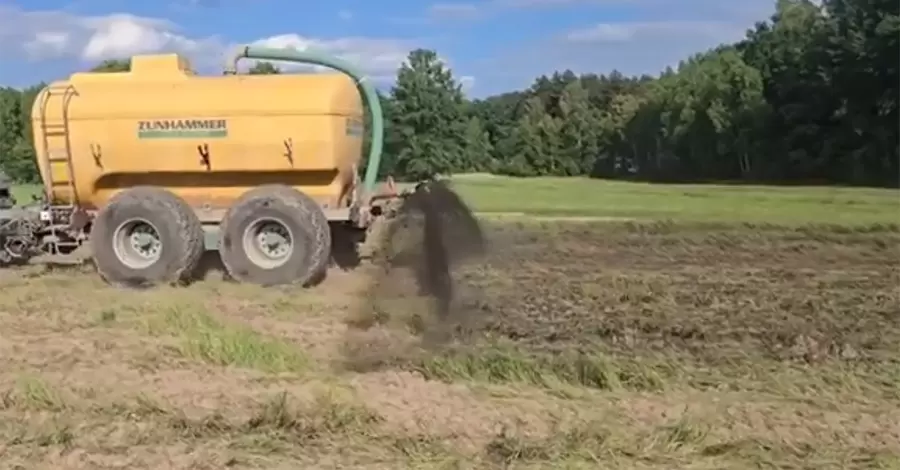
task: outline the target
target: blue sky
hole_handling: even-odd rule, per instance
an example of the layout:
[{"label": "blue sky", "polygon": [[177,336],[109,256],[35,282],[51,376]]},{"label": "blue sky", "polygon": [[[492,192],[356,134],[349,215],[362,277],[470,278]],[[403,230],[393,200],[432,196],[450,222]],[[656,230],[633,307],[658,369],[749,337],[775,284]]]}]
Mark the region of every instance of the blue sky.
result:
[{"label": "blue sky", "polygon": [[21,87],[38,81],[61,78],[76,70],[84,70],[104,59],[128,56],[136,53],[177,52],[189,57],[199,73],[219,73],[225,53],[236,45],[253,43],[279,47],[318,48],[355,62],[372,77],[387,85],[409,50],[419,47],[435,49],[447,62],[472,96],[480,96],[526,86],[538,75],[567,67],[579,72],[608,72],[615,69],[628,73],[655,73],[693,52],[742,37],[745,30],[774,11],[774,0],[744,0],[737,2],[718,0],[491,0],[473,1],[384,0],[377,2],[354,0],[159,0],[151,2],[128,2],[121,0],[0,0],[0,85]]}]

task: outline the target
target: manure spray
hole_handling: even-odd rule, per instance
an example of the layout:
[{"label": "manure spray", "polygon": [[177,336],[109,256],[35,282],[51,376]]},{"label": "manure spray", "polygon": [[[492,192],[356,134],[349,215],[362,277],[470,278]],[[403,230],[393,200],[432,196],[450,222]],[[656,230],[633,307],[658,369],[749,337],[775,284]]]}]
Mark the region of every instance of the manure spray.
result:
[{"label": "manure spray", "polygon": [[390,221],[380,242],[385,253],[382,261],[386,276],[390,276],[394,269],[403,267],[411,269],[420,294],[432,298],[435,313],[439,320],[446,320],[451,314],[455,292],[453,269],[464,261],[483,255],[486,249],[486,241],[481,225],[471,210],[444,180],[434,180],[420,183],[411,194],[405,196]]}]

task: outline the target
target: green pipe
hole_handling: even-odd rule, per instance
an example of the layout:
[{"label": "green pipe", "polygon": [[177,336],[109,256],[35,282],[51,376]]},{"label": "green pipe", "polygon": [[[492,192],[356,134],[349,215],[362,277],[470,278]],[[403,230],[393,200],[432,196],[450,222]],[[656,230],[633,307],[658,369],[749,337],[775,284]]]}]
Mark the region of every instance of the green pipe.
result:
[{"label": "green pipe", "polygon": [[382,107],[376,90],[368,81],[365,76],[349,63],[329,55],[313,51],[300,51],[293,49],[286,49],[249,46],[241,46],[226,67],[226,73],[236,73],[238,61],[244,58],[255,59],[289,61],[324,66],[341,72],[352,78],[355,82],[365,105],[367,106],[371,122],[370,137],[370,148],[367,162],[367,166],[363,182],[365,193],[368,197],[373,194],[377,178],[383,150],[384,132],[384,119]]}]

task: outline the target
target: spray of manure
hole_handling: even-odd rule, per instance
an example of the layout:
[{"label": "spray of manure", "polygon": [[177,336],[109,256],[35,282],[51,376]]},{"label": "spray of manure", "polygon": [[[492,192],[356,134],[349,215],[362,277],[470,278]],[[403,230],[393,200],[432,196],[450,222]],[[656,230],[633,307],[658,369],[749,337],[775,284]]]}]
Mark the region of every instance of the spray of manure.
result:
[{"label": "spray of manure", "polygon": [[[349,322],[356,335],[349,342],[352,367],[368,369],[393,362],[399,358],[385,356],[409,355],[406,345],[417,349],[447,337],[450,329],[470,313],[459,301],[462,294],[455,278],[455,269],[482,256],[488,248],[485,235],[479,222],[469,208],[447,183],[439,180],[422,183],[390,212],[383,227],[370,235],[374,268],[371,282],[360,312]],[[377,337],[396,333],[402,329],[406,336]],[[409,339],[419,334],[412,346]]]},{"label": "spray of manure", "polygon": [[398,268],[411,268],[420,294],[432,297],[434,304],[434,312],[443,320],[450,315],[455,292],[452,269],[465,260],[485,254],[485,238],[480,224],[466,204],[444,181],[434,181],[420,184],[412,194],[405,199],[391,221],[381,242],[388,255],[382,260],[384,269],[388,271]]}]

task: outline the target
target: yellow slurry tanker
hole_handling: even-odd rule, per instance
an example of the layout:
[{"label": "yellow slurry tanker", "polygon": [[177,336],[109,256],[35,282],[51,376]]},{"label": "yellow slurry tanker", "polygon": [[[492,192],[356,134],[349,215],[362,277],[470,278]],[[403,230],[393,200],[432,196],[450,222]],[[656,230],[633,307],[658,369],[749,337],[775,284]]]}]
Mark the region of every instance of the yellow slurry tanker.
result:
[{"label": "yellow slurry tanker", "polygon": [[[37,96],[32,112],[34,141],[45,192],[43,200],[29,207],[7,207],[0,212],[0,262],[11,263],[44,253],[65,254],[89,242],[95,266],[104,279],[113,284],[131,286],[178,282],[191,277],[204,250],[218,250],[229,275],[236,280],[267,285],[308,282],[325,272],[333,249],[329,224],[341,224],[363,230],[381,215],[381,202],[397,195],[391,190],[382,194],[375,191],[383,138],[383,116],[376,92],[352,66],[331,57],[291,50],[241,47],[222,76],[196,76],[184,59],[175,54],[135,56],[129,73],[75,73],[67,80],[52,83]],[[290,61],[324,66],[343,73],[319,74],[237,75],[236,64],[242,58]],[[362,158],[364,131],[371,132],[371,145],[364,180],[357,177]],[[364,130],[364,112],[369,113],[370,127]]]}]

